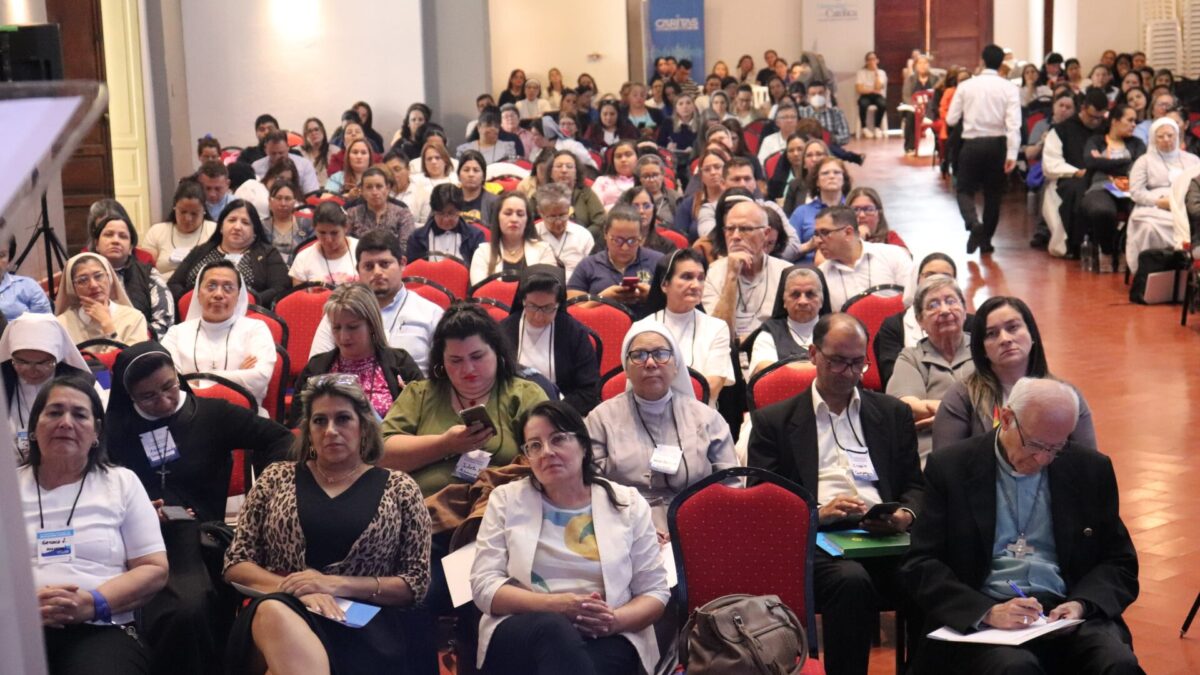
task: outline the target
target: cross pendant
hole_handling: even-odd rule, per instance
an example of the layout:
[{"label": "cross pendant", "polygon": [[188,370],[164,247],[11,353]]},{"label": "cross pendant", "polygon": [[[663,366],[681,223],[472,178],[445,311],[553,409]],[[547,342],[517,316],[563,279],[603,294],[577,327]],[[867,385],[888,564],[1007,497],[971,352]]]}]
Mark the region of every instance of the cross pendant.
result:
[{"label": "cross pendant", "polygon": [[1010,544],[1005,547],[1007,551],[1011,552],[1016,559],[1023,559],[1026,555],[1030,555],[1034,553],[1035,549],[1028,545],[1025,535],[1021,535],[1015,542]]},{"label": "cross pendant", "polygon": [[166,476],[170,473],[166,466],[165,462],[159,467],[158,472],[160,479],[160,488],[165,491]]}]

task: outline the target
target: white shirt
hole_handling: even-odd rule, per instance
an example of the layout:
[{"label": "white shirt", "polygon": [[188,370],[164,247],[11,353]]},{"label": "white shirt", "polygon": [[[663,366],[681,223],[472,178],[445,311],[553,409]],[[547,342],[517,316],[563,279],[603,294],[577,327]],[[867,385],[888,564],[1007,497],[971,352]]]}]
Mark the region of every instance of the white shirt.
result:
[{"label": "white shirt", "polygon": [[[778,348],[773,336],[768,332],[764,330],[756,337],[752,348],[750,364],[754,365],[762,363],[772,364],[779,361]],[[812,334],[818,319],[803,323],[794,321],[788,317],[787,323],[792,339],[800,346],[807,349],[812,343]]]},{"label": "white shirt", "polygon": [[886,95],[887,84],[888,80],[886,72],[881,67],[873,71],[867,68],[863,68],[857,71],[856,78],[856,85],[861,85],[871,89],[875,89],[877,76],[880,84],[879,89],[879,93]]},{"label": "white shirt", "polygon": [[[429,371],[429,357],[434,329],[444,314],[444,310],[434,303],[402,287],[393,301],[380,309],[389,346],[405,350],[414,360],[426,375]],[[315,332],[308,358],[333,350],[335,347],[328,318],[323,316]]]},{"label": "white shirt", "polygon": [[[775,153],[785,149],[787,142],[780,132],[775,132],[762,139],[757,157],[760,163],[764,165],[764,172],[765,168],[766,159]],[[780,161],[786,161],[783,157]]]},{"label": "white shirt", "polygon": [[[737,336],[743,337],[756,329],[770,317],[783,270],[790,266],[789,261],[765,255],[763,268],[754,280],[746,280],[742,275],[738,277],[739,290],[735,306],[735,324]],[[711,265],[707,276],[702,301],[706,311],[710,314],[714,311],[724,286],[728,267],[728,257],[723,257]]]},{"label": "white shirt", "polygon": [[358,244],[358,238],[347,236],[347,247],[343,255],[335,259],[328,259],[324,257],[319,244],[314,244],[297,253],[289,271],[289,277],[306,282],[321,282],[334,285],[358,281],[358,274],[354,252]]},{"label": "white shirt", "polygon": [[847,300],[871,287],[883,284],[893,284],[904,286],[912,277],[912,260],[909,253],[903,248],[895,245],[867,242],[862,242],[862,253],[853,265],[848,265],[829,258],[818,267],[824,275],[830,298],[831,308],[839,312]]},{"label": "white shirt", "polygon": [[515,106],[519,114],[522,119],[537,119],[551,111],[550,103],[543,98],[540,97],[532,101],[525,99],[516,102]]},{"label": "white shirt", "polygon": [[1021,112],[1019,89],[1014,83],[999,77],[995,70],[986,69],[979,75],[959,84],[950,105],[946,122],[952,126],[963,120],[963,139],[972,139],[1004,136],[1007,140],[1007,159],[1015,161],[1020,144]]},{"label": "white shirt", "polygon": [[1055,179],[1073,176],[1080,168],[1070,164],[1065,160],[1061,138],[1053,127],[1044,136],[1042,159],[1044,175],[1048,178]]},{"label": "white shirt", "polygon": [[419,228],[428,221],[431,211],[429,201],[431,190],[429,182],[425,177],[411,174],[407,191],[394,194],[395,198],[403,202],[414,216],[415,227]]},{"label": "white shirt", "polygon": [[861,399],[857,387],[853,390],[850,403],[840,415],[834,416],[814,385],[811,389],[813,398],[813,408],[817,430],[818,452],[818,481],[817,500],[819,505],[827,504],[838,495],[851,495],[862,499],[868,508],[882,502],[878,489],[870,482],[856,478],[851,471],[845,448],[856,449],[865,449],[865,441],[860,419]]},{"label": "white shirt", "polygon": [[551,232],[544,222],[539,221],[536,225],[538,235],[551,250],[554,256],[565,269],[565,278],[570,279],[575,269],[583,258],[590,255],[595,245],[594,236],[583,226],[573,221],[568,221],[562,237],[558,237]]},{"label": "white shirt", "polygon": [[[473,254],[470,266],[470,282],[474,284],[479,283],[491,275],[500,272],[503,267],[502,258],[498,255],[493,265],[491,260],[492,254],[491,246],[485,242],[478,246]],[[538,264],[556,264],[556,260],[553,252],[545,242],[526,240],[522,251],[526,267]]]},{"label": "white shirt", "polygon": [[[301,194],[296,198],[321,190],[321,184],[311,160],[306,155],[290,153],[286,156],[295,164],[298,174],[296,178]],[[262,157],[251,164],[258,180],[262,180],[269,168],[269,157]]]},{"label": "white shirt", "polygon": [[153,225],[139,241],[139,247],[146,249],[156,256],[156,269],[165,276],[169,276],[182,262],[195,246],[207,241],[216,229],[216,223],[206,218],[197,230],[189,234],[184,234],[178,231],[174,223],[164,222]]},{"label": "white shirt", "polygon": [[[126,561],[166,550],[157,515],[142,484],[133,472],[121,467],[110,467],[104,471],[94,469],[86,475],[82,486],[76,482],[40,492],[42,518],[39,520],[38,491],[31,466],[17,469],[22,510],[29,548],[29,559],[35,586],[73,584],[86,591],[95,590],[104,583],[128,571]],[[46,530],[65,529],[69,515],[74,532],[75,560],[44,565],[37,564],[37,532],[43,525]],[[124,624],[133,622],[133,611],[113,614],[113,623]],[[70,511],[78,493],[79,499],[72,516]]]},{"label": "white shirt", "polygon": [[[265,399],[277,358],[274,340],[267,325],[263,321],[242,317],[217,323],[194,319],[172,326],[162,340],[162,345],[171,355],[178,372],[182,374],[205,372],[226,378],[244,387],[254,395],[261,408],[265,407]],[[251,354],[257,359],[255,365],[245,369],[241,368],[242,362]]]},{"label": "white shirt", "polygon": [[678,314],[664,309],[638,322],[656,321],[661,323],[673,334],[680,350],[680,362],[707,377],[719,377],[724,379],[726,385],[733,383],[735,378],[730,352],[730,333],[726,323],[696,309],[688,313]]},{"label": "white shirt", "polygon": [[518,362],[523,366],[534,369],[552,381],[556,381],[555,362],[553,344],[553,322],[540,328],[530,326],[523,317],[518,329],[519,334],[517,356]]}]

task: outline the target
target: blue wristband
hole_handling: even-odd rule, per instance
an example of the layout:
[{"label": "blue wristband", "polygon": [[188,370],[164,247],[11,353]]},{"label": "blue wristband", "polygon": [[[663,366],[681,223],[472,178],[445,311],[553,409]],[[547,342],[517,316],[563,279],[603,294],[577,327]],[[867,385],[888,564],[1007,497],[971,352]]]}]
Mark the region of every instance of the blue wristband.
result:
[{"label": "blue wristband", "polygon": [[93,599],[94,607],[94,616],[93,621],[105,623],[111,623],[112,620],[111,609],[105,597],[98,590],[91,590],[90,593]]}]

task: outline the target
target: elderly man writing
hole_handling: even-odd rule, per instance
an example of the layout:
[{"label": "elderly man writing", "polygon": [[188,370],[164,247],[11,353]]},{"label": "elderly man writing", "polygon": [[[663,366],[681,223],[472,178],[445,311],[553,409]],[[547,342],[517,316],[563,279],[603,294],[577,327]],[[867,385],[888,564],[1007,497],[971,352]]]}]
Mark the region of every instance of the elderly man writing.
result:
[{"label": "elderly man writing", "polygon": [[1079,416],[1079,396],[1069,385],[1050,379],[1022,378],[1013,387],[995,430],[945,448],[931,455],[926,468],[926,489],[922,515],[913,528],[912,545],[900,574],[932,628],[944,624],[962,633],[984,628],[1007,630],[1027,627],[1039,620],[1083,619],[1080,626],[1016,647],[928,641],[912,672],[963,673],[1143,673],[1130,647],[1130,634],[1120,616],[1138,595],[1138,558],[1119,513],[1118,488],[1110,459],[1100,453],[1067,442]]}]

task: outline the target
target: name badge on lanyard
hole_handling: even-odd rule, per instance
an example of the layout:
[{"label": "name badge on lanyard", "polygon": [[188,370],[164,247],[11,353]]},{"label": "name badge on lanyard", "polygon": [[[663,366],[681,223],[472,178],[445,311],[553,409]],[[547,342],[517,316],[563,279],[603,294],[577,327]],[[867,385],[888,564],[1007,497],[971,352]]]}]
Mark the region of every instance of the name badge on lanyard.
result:
[{"label": "name badge on lanyard", "polygon": [[169,260],[171,263],[178,264],[182,263],[185,258],[190,254],[192,247],[175,247],[169,255]]},{"label": "name badge on lanyard", "polygon": [[683,453],[681,448],[677,446],[663,445],[659,444],[655,446],[650,462],[651,468],[653,471],[669,475],[673,475],[677,473],[682,459]]},{"label": "name badge on lanyard", "polygon": [[75,531],[73,527],[53,530],[39,529],[36,534],[37,544],[37,561],[39,565],[47,565],[59,563],[70,562],[74,560],[74,541]]},{"label": "name badge on lanyard", "polygon": [[29,447],[29,434],[27,430],[21,430],[16,433],[16,443],[18,451],[21,453],[22,457],[28,453]]},{"label": "name badge on lanyard", "polygon": [[489,466],[492,456],[487,451],[476,449],[464,454],[460,456],[452,475],[458,479],[474,483],[481,472]]},{"label": "name badge on lanyard", "polygon": [[151,467],[157,467],[165,463],[177,460],[179,455],[175,442],[168,427],[161,428],[145,432],[139,435],[143,449]]},{"label": "name badge on lanyard", "polygon": [[856,479],[869,482],[874,482],[878,480],[878,476],[868,451],[867,447],[856,445],[848,445],[843,448],[848,461],[851,472]]}]

